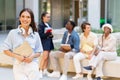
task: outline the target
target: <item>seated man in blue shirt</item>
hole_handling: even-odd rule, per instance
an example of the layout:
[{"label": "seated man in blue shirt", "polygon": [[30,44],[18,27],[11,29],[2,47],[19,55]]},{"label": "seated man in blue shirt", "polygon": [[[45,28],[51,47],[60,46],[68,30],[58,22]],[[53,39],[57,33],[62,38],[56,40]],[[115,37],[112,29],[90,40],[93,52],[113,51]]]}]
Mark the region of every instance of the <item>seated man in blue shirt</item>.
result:
[{"label": "seated man in blue shirt", "polygon": [[[66,52],[65,51],[64,49],[60,47],[60,49],[59,50],[54,52],[55,53],[50,53],[50,58],[52,66],[54,70],[50,75],[47,76],[52,77],[59,77],[61,78],[58,80],[67,80],[67,76],[68,66],[70,61],[68,61],[72,58],[73,58],[74,55],[79,52],[79,47],[80,41],[79,34],[78,36],[77,32],[74,31],[75,23],[72,21],[68,21],[66,25],[66,27],[67,31],[65,31],[62,39],[62,43],[60,44],[69,44],[71,48],[71,50]],[[60,67],[58,63],[58,59],[60,58],[64,58],[63,74],[61,77],[60,76]]]}]

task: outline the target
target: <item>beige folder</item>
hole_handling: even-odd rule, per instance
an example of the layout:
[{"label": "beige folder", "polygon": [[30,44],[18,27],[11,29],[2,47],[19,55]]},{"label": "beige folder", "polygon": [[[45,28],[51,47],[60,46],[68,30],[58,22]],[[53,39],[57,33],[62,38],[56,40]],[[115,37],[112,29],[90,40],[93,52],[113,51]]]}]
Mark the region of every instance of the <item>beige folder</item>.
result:
[{"label": "beige folder", "polygon": [[27,41],[24,41],[21,45],[13,50],[13,52],[19,55],[26,57],[30,56],[33,52],[33,51],[30,45]]},{"label": "beige folder", "polygon": [[82,48],[82,50],[83,50],[87,52],[92,51],[94,49],[92,47],[86,44],[84,44]]}]

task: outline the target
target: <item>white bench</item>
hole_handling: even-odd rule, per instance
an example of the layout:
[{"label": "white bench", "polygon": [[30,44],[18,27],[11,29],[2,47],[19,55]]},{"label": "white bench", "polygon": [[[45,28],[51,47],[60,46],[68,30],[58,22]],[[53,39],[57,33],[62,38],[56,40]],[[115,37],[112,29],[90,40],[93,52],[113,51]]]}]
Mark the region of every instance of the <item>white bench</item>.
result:
[{"label": "white bench", "polygon": [[0,64],[3,65],[13,65],[13,58],[10,57],[1,52],[0,53]]},{"label": "white bench", "polygon": [[[106,61],[104,64],[103,68],[103,72],[104,76],[109,77],[113,77],[120,78],[120,57],[117,57],[117,59],[113,61]],[[73,63],[73,58],[72,60],[71,58],[69,67],[68,72],[75,72],[74,64]],[[84,60],[82,60],[82,66],[87,66],[88,62],[88,60],[86,59]],[[63,61],[64,62],[62,58],[58,60],[60,61],[59,62],[62,69],[63,67],[63,63],[64,65]],[[87,73],[86,70],[82,69],[83,71],[83,73]],[[52,66],[50,65],[49,69],[52,69]]]},{"label": "white bench", "polygon": [[[103,72],[105,76],[109,77],[113,77],[120,78],[120,57],[117,57],[117,59],[113,61],[106,61],[103,67]],[[0,64],[11,65],[13,65],[13,58],[7,56],[3,53],[0,53]],[[73,65],[73,61],[71,58],[69,67],[68,72],[75,72],[74,63]],[[82,61],[82,65],[85,66],[88,64],[88,60],[86,59]],[[64,63],[63,58],[61,58],[60,60],[59,58],[59,62],[62,69],[63,67],[63,61]],[[52,70],[53,70],[52,66],[50,64],[49,69]],[[88,73],[84,70],[83,68],[83,73]]]}]

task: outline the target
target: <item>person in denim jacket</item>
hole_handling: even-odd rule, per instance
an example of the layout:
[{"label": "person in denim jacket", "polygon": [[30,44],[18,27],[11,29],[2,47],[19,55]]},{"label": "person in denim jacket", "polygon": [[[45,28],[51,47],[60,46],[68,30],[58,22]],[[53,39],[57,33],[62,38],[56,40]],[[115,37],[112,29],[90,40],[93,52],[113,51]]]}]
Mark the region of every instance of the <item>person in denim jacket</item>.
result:
[{"label": "person in denim jacket", "polygon": [[[64,52],[66,51],[62,48],[59,49],[59,51],[55,51],[55,52],[50,54],[50,60],[54,71],[48,76],[51,77],[59,77],[61,78],[58,80],[67,80],[67,73],[69,65],[70,60],[69,62],[69,60],[73,58],[74,55],[78,52],[79,52],[79,47],[80,41],[78,33],[74,31],[75,23],[72,21],[68,21],[66,25],[66,27],[67,31],[65,31],[62,39],[62,43],[60,44],[70,44],[71,48],[71,50],[67,52]],[[58,63],[58,59],[60,58],[64,58],[63,73],[64,74],[60,77],[60,67]]]}]

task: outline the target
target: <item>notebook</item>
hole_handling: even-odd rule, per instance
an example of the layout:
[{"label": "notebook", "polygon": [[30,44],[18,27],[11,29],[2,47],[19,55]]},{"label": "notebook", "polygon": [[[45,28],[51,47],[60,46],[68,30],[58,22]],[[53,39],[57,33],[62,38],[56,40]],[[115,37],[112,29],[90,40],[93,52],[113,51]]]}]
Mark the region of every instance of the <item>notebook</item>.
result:
[{"label": "notebook", "polygon": [[24,41],[21,45],[13,50],[13,52],[19,55],[26,57],[30,56],[33,52],[33,50],[27,41]]},{"label": "notebook", "polygon": [[61,44],[61,48],[62,48],[67,51],[70,51],[71,49],[71,48],[70,44]]},{"label": "notebook", "polygon": [[45,28],[45,33],[51,33],[52,31],[52,29],[50,28]]}]

